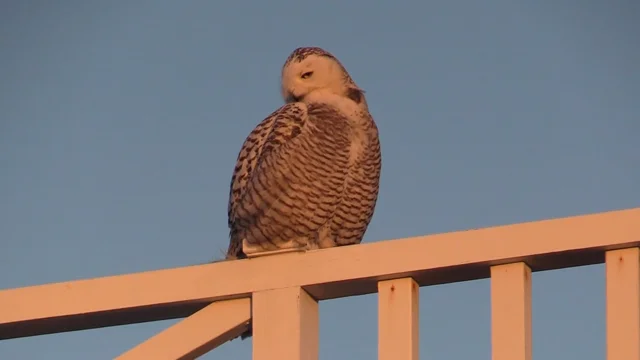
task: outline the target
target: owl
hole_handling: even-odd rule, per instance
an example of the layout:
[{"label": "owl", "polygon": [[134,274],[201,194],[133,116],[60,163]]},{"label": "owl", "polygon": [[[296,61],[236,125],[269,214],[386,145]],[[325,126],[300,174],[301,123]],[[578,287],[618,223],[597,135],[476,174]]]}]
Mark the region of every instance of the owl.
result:
[{"label": "owl", "polygon": [[231,179],[228,207],[228,222],[230,237],[226,260],[235,260],[281,250],[302,251],[357,244],[361,242],[373,215],[378,196],[381,170],[381,151],[377,126],[369,111],[364,91],[358,87],[339,60],[329,52],[317,47],[302,47],[294,50],[286,60],[281,71],[281,91],[285,104],[268,116],[254,128],[242,145]]}]

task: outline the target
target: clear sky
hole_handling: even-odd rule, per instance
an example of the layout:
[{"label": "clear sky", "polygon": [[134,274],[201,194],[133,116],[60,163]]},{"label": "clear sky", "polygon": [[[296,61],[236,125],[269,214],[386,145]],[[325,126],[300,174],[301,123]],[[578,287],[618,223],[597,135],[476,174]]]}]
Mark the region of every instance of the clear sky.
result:
[{"label": "clear sky", "polygon": [[[366,94],[382,138],[383,168],[379,201],[365,242],[582,214],[640,206],[640,2],[633,0],[437,1],[251,1],[176,1],[4,0],[0,6],[0,289],[197,264],[220,258],[227,247],[226,206],[231,173],[242,141],[256,124],[281,105],[278,82],[281,63],[298,46],[322,46],[339,57]],[[536,360],[603,359],[605,350],[604,266],[590,266],[533,275],[533,341]],[[488,280],[421,288],[421,358],[449,360],[490,359],[490,285]],[[110,359],[172,324],[175,320],[12,340],[0,342],[0,359]],[[370,360],[377,357],[377,303],[376,294],[321,302],[320,359]],[[250,359],[251,341],[233,341],[206,355],[205,359]]]}]

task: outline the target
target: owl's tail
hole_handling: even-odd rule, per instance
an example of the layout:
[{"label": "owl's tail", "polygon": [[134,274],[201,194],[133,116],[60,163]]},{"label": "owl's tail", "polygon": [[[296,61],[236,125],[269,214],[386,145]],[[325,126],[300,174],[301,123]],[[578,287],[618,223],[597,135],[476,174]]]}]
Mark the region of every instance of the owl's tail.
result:
[{"label": "owl's tail", "polygon": [[252,337],[252,328],[250,323],[249,328],[246,332],[245,332],[240,335],[241,339],[244,340],[250,337]]}]

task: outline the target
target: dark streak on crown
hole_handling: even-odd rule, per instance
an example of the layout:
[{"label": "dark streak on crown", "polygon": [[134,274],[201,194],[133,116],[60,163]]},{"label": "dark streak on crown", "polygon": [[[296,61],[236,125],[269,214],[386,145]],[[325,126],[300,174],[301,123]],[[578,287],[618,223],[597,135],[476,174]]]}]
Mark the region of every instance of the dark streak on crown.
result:
[{"label": "dark streak on crown", "polygon": [[336,57],[329,52],[319,47],[299,47],[292,52],[287,59],[283,65],[283,69],[292,62],[300,62],[309,56],[312,55],[320,56],[329,58],[336,62],[340,67],[342,69],[345,83],[355,85],[355,83],[349,74],[346,69]]},{"label": "dark streak on crown", "polygon": [[294,61],[299,62],[303,60],[307,57],[311,55],[322,56],[337,60],[332,54],[325,50],[321,48],[317,47],[301,47],[296,49],[290,54],[285,63],[288,64]]}]

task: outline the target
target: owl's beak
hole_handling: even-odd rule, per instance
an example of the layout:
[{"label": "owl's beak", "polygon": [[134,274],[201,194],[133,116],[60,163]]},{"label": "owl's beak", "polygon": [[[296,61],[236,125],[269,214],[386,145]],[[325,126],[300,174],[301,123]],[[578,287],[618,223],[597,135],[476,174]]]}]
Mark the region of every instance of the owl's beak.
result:
[{"label": "owl's beak", "polygon": [[288,103],[298,102],[302,101],[303,97],[301,96],[296,96],[291,92],[286,92],[284,98],[285,102]]},{"label": "owl's beak", "polygon": [[294,96],[293,94],[289,94],[288,98],[287,99],[288,101],[286,102],[298,102],[302,101],[303,98],[302,97]]}]

